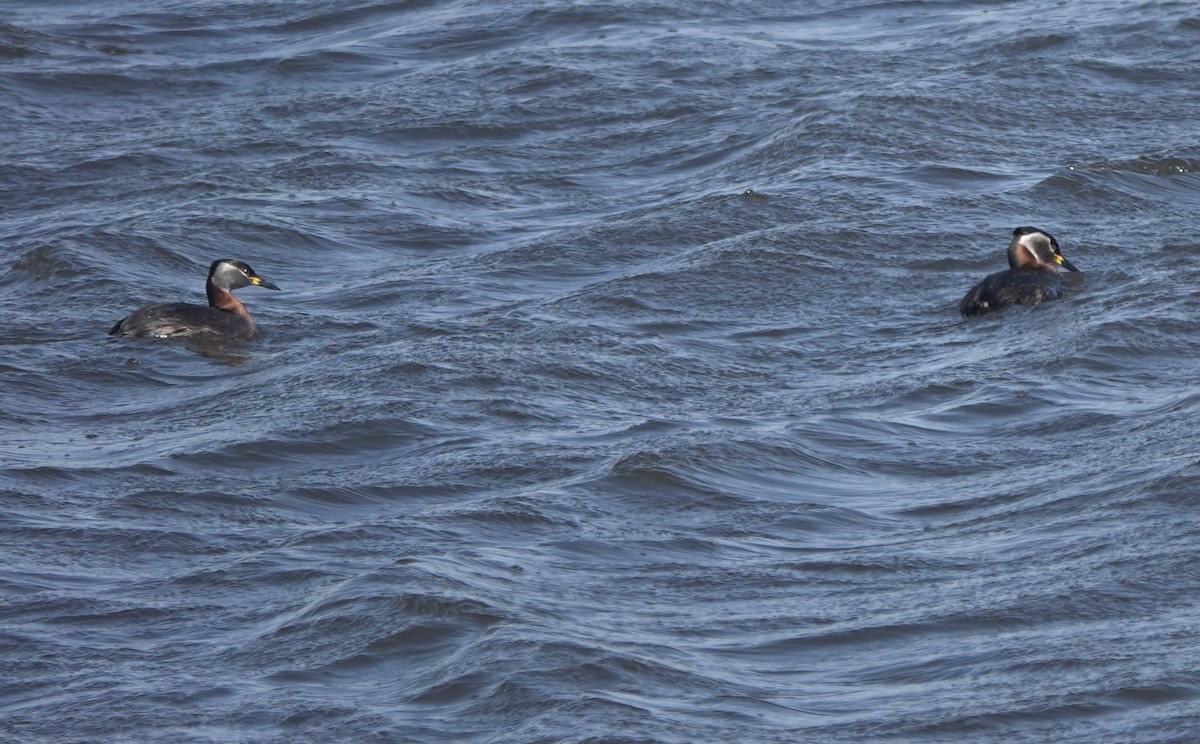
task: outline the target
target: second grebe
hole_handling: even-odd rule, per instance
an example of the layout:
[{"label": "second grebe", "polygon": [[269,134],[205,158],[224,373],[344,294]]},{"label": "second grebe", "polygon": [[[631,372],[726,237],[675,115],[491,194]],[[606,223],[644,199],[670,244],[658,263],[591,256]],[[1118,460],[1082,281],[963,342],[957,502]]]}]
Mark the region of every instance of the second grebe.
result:
[{"label": "second grebe", "polygon": [[1065,281],[1056,269],[1059,265],[1073,272],[1080,271],[1063,257],[1055,237],[1040,229],[1026,226],[1016,228],[1007,251],[1009,269],[989,275],[966,294],[958,307],[964,316],[980,315],[1014,305],[1035,305],[1045,300],[1056,299],[1061,296]]}]

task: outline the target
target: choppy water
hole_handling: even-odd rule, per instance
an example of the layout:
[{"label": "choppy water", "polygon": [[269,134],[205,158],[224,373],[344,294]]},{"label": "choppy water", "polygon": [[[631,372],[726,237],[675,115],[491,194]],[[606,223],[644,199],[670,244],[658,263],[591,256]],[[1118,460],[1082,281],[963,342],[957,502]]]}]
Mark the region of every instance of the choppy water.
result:
[{"label": "choppy water", "polygon": [[[1190,742],[1200,733],[1200,504],[1197,441],[1200,278],[1200,9],[1194,2],[610,2],[119,2],[6,3],[0,39],[0,740],[18,742]],[[263,334],[250,344],[215,348],[107,338],[111,323],[145,303],[201,298],[208,262],[240,257],[284,291],[241,291]],[[955,303],[982,275],[1000,268],[1011,229],[1027,223],[1052,231],[1085,278],[1063,302],[967,321]]]}]

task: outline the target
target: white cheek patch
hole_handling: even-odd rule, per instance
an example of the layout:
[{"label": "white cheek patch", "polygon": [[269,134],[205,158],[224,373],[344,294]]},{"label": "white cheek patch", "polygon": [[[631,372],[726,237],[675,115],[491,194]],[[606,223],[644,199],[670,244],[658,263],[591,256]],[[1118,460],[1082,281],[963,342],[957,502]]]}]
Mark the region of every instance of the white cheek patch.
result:
[{"label": "white cheek patch", "polygon": [[1044,233],[1035,232],[1022,235],[1019,240],[1019,243],[1032,251],[1038,243],[1049,243],[1048,239]]},{"label": "white cheek patch", "polygon": [[1021,236],[1018,241],[1019,245],[1028,252],[1029,256],[1037,263],[1042,263],[1048,261],[1055,262],[1053,245],[1048,235],[1042,232],[1035,232]]}]

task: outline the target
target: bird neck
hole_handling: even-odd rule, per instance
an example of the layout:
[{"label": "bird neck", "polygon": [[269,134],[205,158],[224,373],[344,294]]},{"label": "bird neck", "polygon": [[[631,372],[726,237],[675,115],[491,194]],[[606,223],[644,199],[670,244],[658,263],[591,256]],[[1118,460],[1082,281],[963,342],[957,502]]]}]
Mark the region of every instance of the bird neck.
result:
[{"label": "bird neck", "polygon": [[1010,248],[1008,255],[1009,266],[1013,269],[1044,269],[1048,268],[1053,271],[1053,266],[1048,266],[1039,260],[1032,250],[1019,243],[1014,243]]},{"label": "bird neck", "polygon": [[231,292],[220,288],[210,282],[206,284],[206,290],[209,306],[220,310],[237,313],[249,317],[245,307]]}]

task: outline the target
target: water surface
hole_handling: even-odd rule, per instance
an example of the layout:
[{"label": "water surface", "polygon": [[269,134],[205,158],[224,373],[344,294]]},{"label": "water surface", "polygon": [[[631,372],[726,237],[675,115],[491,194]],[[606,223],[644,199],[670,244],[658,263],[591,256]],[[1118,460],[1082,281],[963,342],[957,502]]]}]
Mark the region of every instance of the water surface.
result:
[{"label": "water surface", "polygon": [[[1200,11],[1190,2],[974,2],[650,3],[305,2],[117,4],[79,1],[9,9],[0,25],[0,243],[0,734],[19,742],[535,742],[1190,741],[1200,727],[1197,462],[1200,151],[1196,143]],[[151,302],[200,300],[206,265],[224,256],[245,260],[283,292],[240,291],[263,334],[245,346],[139,342],[104,335],[117,319]],[[1051,231],[1084,276],[1063,301],[974,320],[957,317],[957,300],[981,276],[1001,268],[1012,228],[1029,223]]]}]

